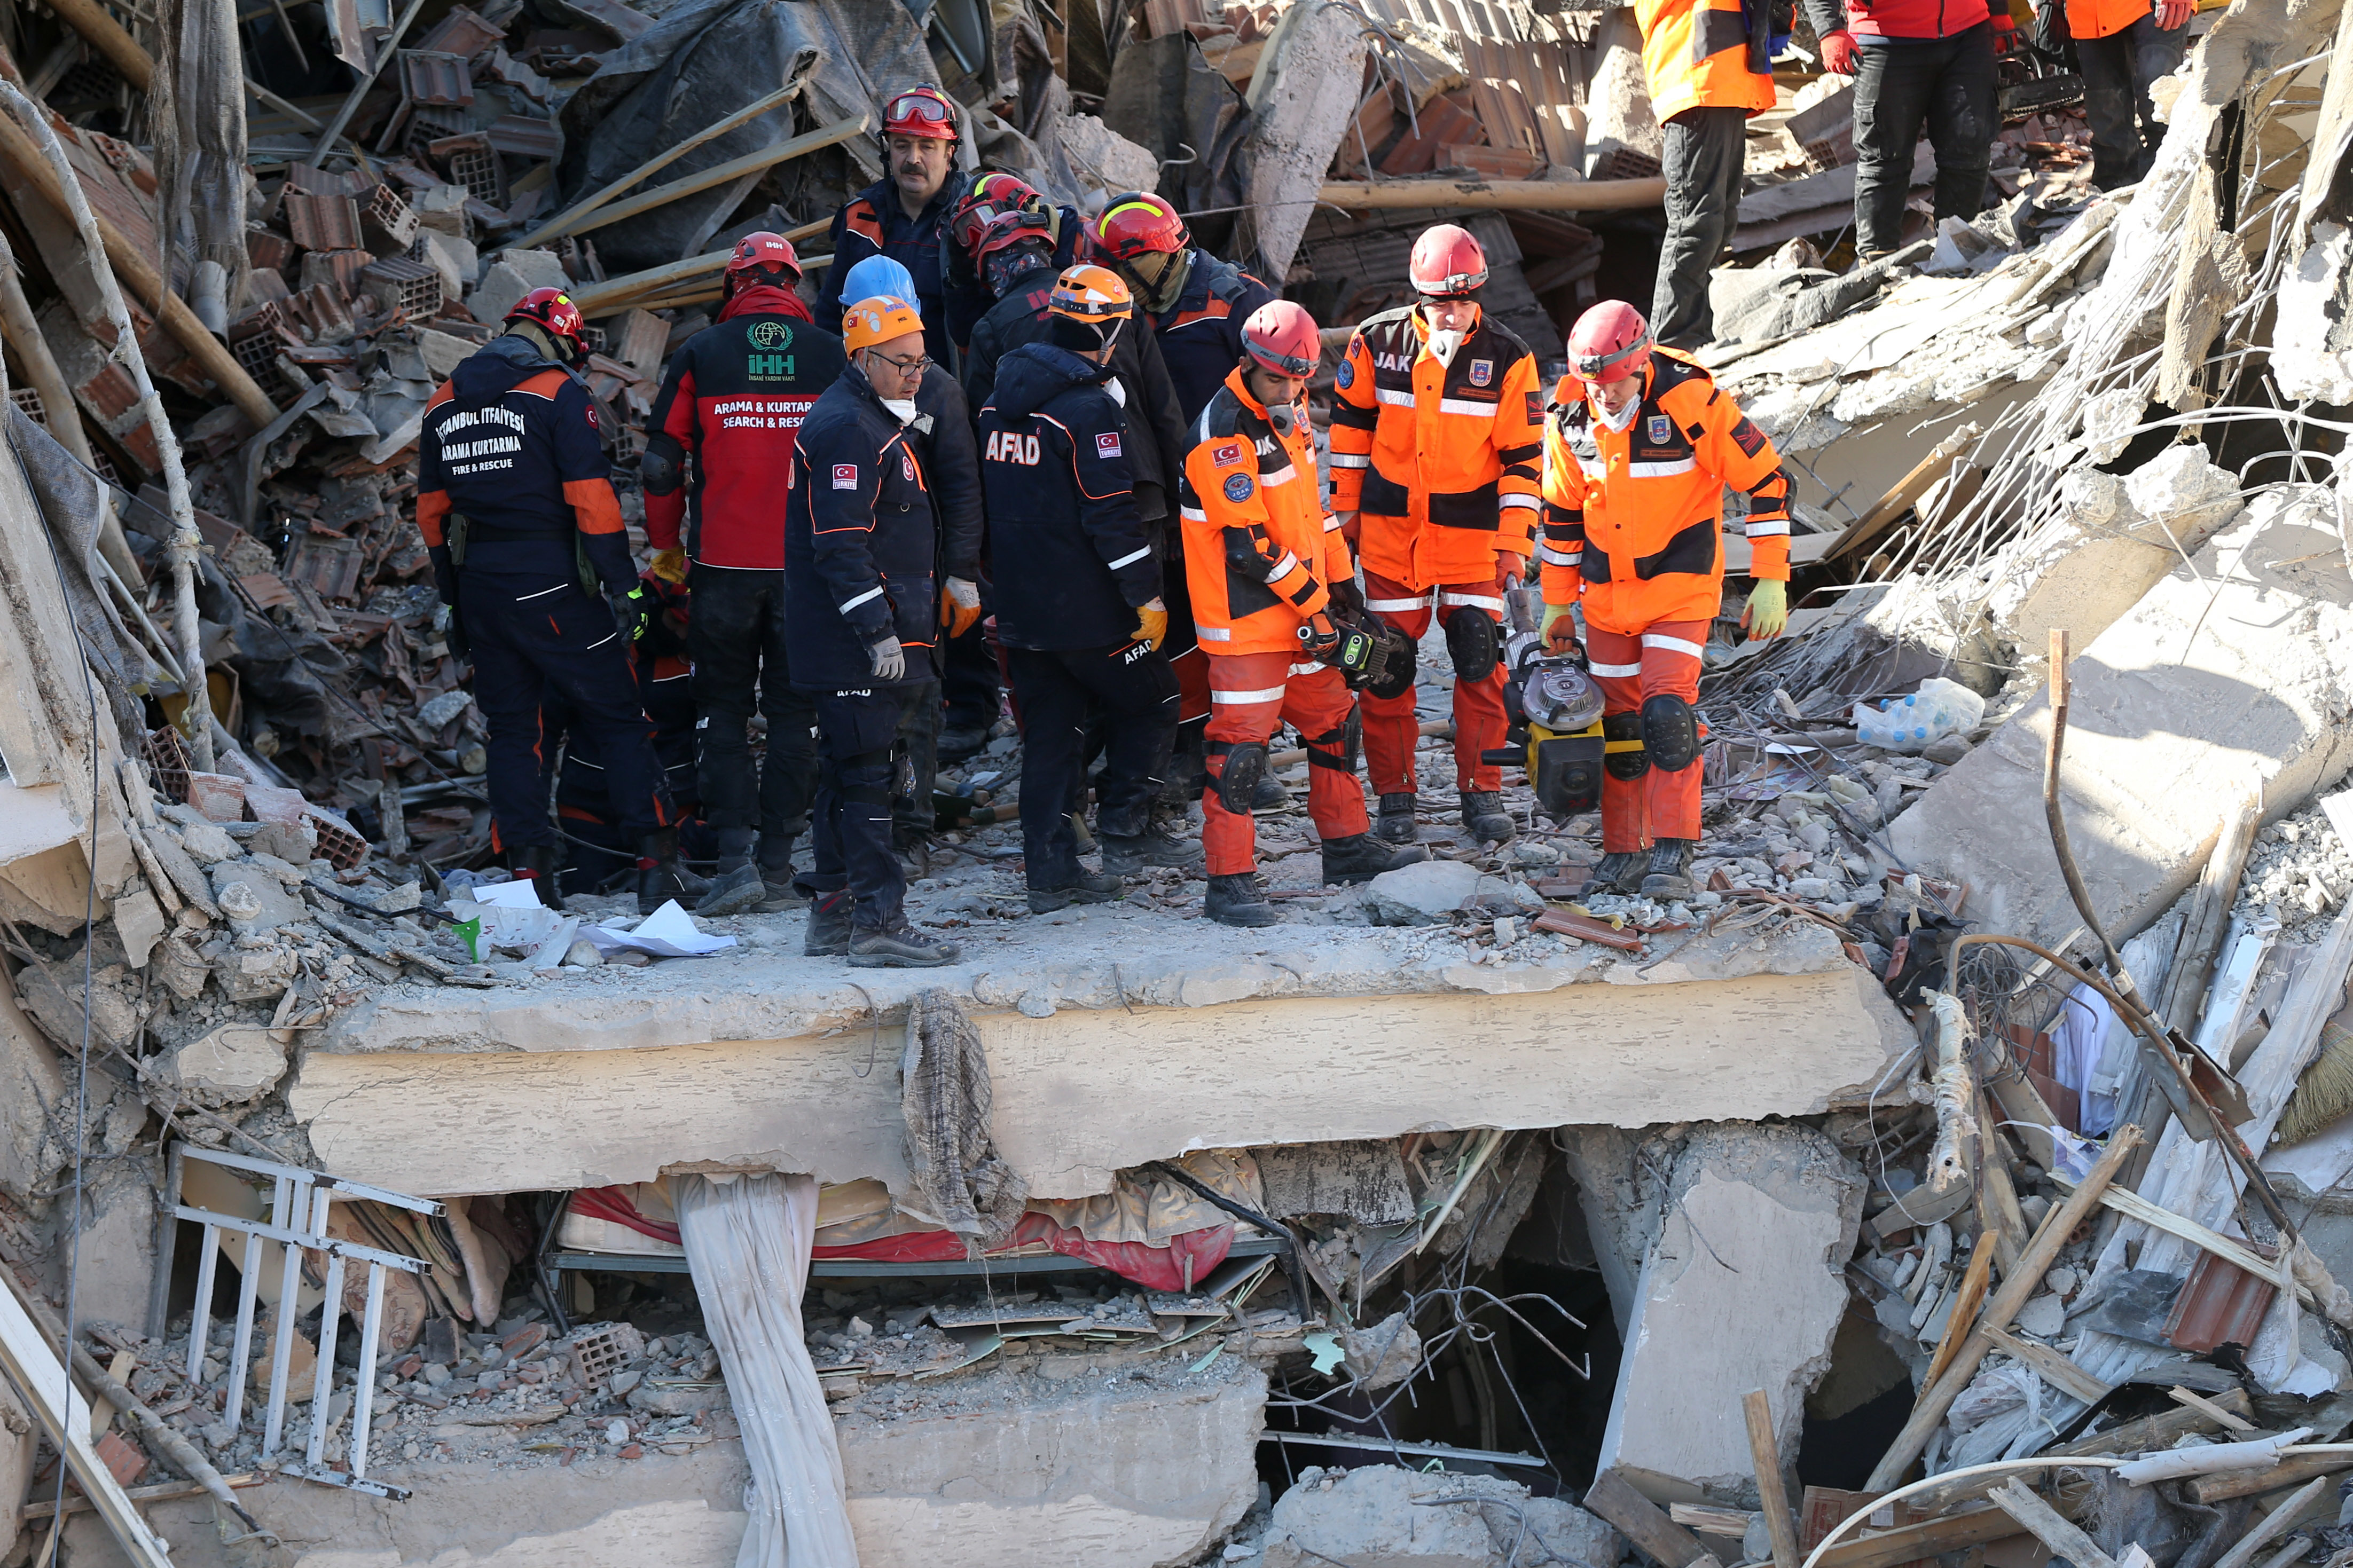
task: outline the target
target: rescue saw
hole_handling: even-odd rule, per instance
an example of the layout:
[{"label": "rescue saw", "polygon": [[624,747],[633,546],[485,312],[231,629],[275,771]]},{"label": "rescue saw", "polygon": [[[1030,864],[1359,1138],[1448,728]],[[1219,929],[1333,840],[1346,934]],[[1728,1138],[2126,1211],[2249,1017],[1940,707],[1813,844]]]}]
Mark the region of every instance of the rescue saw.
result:
[{"label": "rescue saw", "polygon": [[1588,673],[1581,647],[1564,654],[1547,653],[1537,632],[1542,600],[1538,590],[1515,589],[1505,595],[1510,629],[1504,640],[1504,661],[1508,672],[1504,703],[1509,728],[1506,746],[1483,751],[1482,760],[1493,765],[1522,767],[1533,788],[1537,808],[1557,822],[1599,808],[1605,757],[1610,752],[1641,751],[1640,739],[1604,739],[1602,692]]}]

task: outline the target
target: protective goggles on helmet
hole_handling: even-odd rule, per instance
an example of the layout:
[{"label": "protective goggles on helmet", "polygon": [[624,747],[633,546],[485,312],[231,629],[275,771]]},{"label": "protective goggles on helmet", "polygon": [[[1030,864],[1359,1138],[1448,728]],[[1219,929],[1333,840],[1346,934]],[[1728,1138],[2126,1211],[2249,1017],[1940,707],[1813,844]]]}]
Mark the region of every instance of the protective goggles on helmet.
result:
[{"label": "protective goggles on helmet", "polygon": [[1616,379],[1630,363],[1648,354],[1652,346],[1651,338],[1646,333],[1633,342],[1607,353],[1577,355],[1572,362],[1572,371],[1579,380],[1592,384]]},{"label": "protective goggles on helmet", "polygon": [[1280,353],[1261,344],[1245,332],[1244,346],[1250,357],[1264,369],[1291,377],[1312,377],[1315,373],[1318,363],[1317,359]]},{"label": "protective goggles on helmet", "polygon": [[953,116],[945,101],[930,93],[911,91],[891,100],[885,110],[885,121],[895,125],[913,119],[934,124],[948,123]]}]

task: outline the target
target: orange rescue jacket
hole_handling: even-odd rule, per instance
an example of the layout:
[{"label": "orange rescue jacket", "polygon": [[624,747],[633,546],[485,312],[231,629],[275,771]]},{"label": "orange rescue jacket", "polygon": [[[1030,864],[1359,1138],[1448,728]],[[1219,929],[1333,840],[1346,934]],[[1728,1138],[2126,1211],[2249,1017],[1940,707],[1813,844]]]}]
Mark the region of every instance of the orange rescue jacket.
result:
[{"label": "orange rescue jacket", "polygon": [[1366,569],[1416,591],[1446,584],[1493,581],[1497,551],[1531,554],[1539,501],[1543,395],[1534,356],[1518,338],[1483,311],[1448,364],[1428,353],[1429,324],[1420,306],[1378,313],[1361,325],[1335,372],[1335,400],[1330,434],[1334,511],[1360,513],[1357,547]]},{"label": "orange rescue jacket", "polygon": [[2066,0],[2065,12],[2069,33],[2076,40],[2088,40],[2109,37],[2125,29],[2153,9],[2150,0]]},{"label": "orange rescue jacket", "polygon": [[1562,378],[1548,410],[1545,429],[1544,536],[1539,553],[1544,600],[1567,605],[1582,597],[1588,626],[1633,636],[1662,621],[1712,620],[1720,611],[1724,569],[1719,542],[1725,486],[1747,492],[1752,578],[1788,579],[1789,480],[1770,441],[1698,363],[1673,350],[1653,349],[1641,403],[1623,431],[1605,425],[1573,378]]},{"label": "orange rescue jacket", "polygon": [[1178,489],[1187,582],[1198,640],[1211,656],[1277,652],[1299,656],[1298,627],[1329,603],[1328,584],[1353,578],[1354,563],[1337,521],[1324,512],[1305,409],[1298,408],[1288,433],[1279,433],[1237,367],[1212,398],[1193,427],[1198,442],[1186,458]]},{"label": "orange rescue jacket", "polygon": [[1690,108],[1742,108],[1753,116],[1776,105],[1767,37],[1752,36],[1741,0],[1635,0],[1636,16],[1643,38],[1642,56],[1655,117],[1661,123]]}]

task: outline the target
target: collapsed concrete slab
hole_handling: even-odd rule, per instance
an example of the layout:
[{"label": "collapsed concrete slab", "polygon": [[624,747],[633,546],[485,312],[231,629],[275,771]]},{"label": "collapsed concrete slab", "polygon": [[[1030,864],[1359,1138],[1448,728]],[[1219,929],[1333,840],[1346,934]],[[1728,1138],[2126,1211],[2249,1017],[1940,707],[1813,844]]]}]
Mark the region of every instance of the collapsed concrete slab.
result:
[{"label": "collapsed concrete slab", "polygon": [[[2345,771],[2353,752],[2353,582],[2340,547],[2333,504],[2271,492],[2194,557],[2195,569],[2178,567],[2076,657],[2062,791],[2073,849],[2102,924],[2119,939],[2155,918],[2199,873],[2232,805],[2259,785],[2270,816],[2284,814]],[[2040,694],[1887,826],[1889,846],[1910,865],[1969,884],[1968,917],[1990,930],[2062,941],[2079,924],[2050,843],[2040,795],[2051,710]]]},{"label": "collapsed concrete slab", "polygon": [[[1092,1568],[1154,1568],[1191,1559],[1240,1520],[1258,1493],[1255,1458],[1267,1388],[1264,1373],[1229,1356],[1218,1374],[1167,1390],[1132,1373],[1113,1380],[1060,1357],[1040,1359],[1039,1371],[965,1380],[904,1399],[905,1409],[844,1415],[838,1426],[859,1558],[864,1568],[1034,1568],[1041,1563],[1085,1563]],[[733,1568],[746,1520],[741,1505],[749,1473],[739,1439],[709,1442],[689,1455],[627,1460],[585,1457],[571,1465],[397,1463],[371,1470],[417,1493],[406,1503],[287,1479],[239,1494],[248,1508],[287,1542],[283,1568]],[[184,1568],[237,1568],[213,1528],[208,1500],[153,1503],[149,1515]],[[85,1513],[67,1531],[72,1563],[113,1567],[127,1563],[100,1523]]]},{"label": "collapsed concrete slab", "polygon": [[1633,1289],[1612,1407],[1597,1467],[1617,1470],[1657,1501],[1708,1500],[1756,1506],[1754,1467],[1738,1402],[1746,1390],[1767,1393],[1781,1453],[1795,1458],[1806,1396],[1830,1368],[1831,1347],[1850,1298],[1842,1269],[1856,1243],[1864,1184],[1861,1173],[1825,1136],[1807,1127],[1725,1123],[1698,1130],[1685,1142],[1656,1198],[1655,1226]]},{"label": "collapsed concrete slab", "polygon": [[1551,965],[1477,965],[1427,931],[1310,932],[1273,948],[1264,935],[1185,923],[1182,944],[1140,942],[1113,921],[1084,921],[1059,929],[1006,979],[985,969],[860,973],[863,995],[836,963],[774,955],[666,964],[620,984],[549,983],[523,989],[390,989],[343,1016],[305,1059],[290,1100],[326,1169],[406,1190],[455,1194],[648,1181],[667,1169],[792,1168],[834,1182],[876,1177],[902,1191],[906,1179],[897,1059],[902,1030],[878,1022],[925,985],[944,984],[975,1008],[992,1068],[996,1146],[1038,1197],[1080,1197],[1109,1190],[1114,1171],[1198,1148],[1389,1138],[1415,1130],[1620,1124],[1820,1112],[1842,1086],[1868,1083],[1912,1037],[1873,976],[1846,960],[1833,934],[1812,921],[1693,942],[1638,965],[1583,947]]},{"label": "collapsed concrete slab", "polygon": [[1256,1555],[1231,1559],[1237,1568],[1312,1568],[1336,1561],[1356,1568],[1508,1568],[1516,1563],[1552,1562],[1600,1565],[1616,1563],[1626,1543],[1608,1523],[1560,1499],[1531,1497],[1525,1487],[1495,1477],[1419,1471],[1378,1464],[1346,1471],[1307,1468],[1276,1503]]}]

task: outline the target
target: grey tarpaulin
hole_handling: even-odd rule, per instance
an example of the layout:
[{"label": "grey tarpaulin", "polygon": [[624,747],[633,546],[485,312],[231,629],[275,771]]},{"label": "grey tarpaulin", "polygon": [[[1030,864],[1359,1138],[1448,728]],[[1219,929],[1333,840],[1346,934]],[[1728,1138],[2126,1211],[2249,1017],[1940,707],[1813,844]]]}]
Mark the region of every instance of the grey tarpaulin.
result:
[{"label": "grey tarpaulin", "polygon": [[1111,88],[1103,103],[1102,117],[1110,129],[1153,152],[1162,163],[1159,190],[1187,218],[1198,243],[1223,256],[1249,184],[1249,156],[1243,147],[1255,120],[1230,81],[1208,65],[1190,35],[1180,32],[1124,44],[1113,68]]},{"label": "grey tarpaulin", "polygon": [[[96,543],[109,498],[102,482],[20,409],[12,405],[8,409],[9,436],[18,464],[57,552],[69,609],[110,700],[120,732],[127,738],[141,735],[145,728],[134,692],[162,679],[102,587]],[[50,563],[20,563],[26,569],[48,573]],[[80,694],[76,692],[73,711],[80,713]]]},{"label": "grey tarpaulin", "polygon": [[812,1176],[767,1174],[708,1177],[688,1174],[669,1179],[683,1247],[705,1321],[723,1367],[752,1476],[744,1499],[749,1518],[736,1568],[857,1568],[857,1552],[845,1509],[846,1486],[834,1429],[805,1341],[801,1309],[817,1225],[818,1184]]},{"label": "grey tarpaulin", "polygon": [[[901,5],[832,0],[690,0],[612,54],[565,105],[561,115],[566,143],[560,181],[565,203],[590,193],[644,162],[650,149],[674,144],[803,73],[807,78],[803,126],[829,124],[873,110],[882,97],[937,74],[919,27]],[[664,265],[697,252],[749,193],[759,175],[749,175],[598,230],[594,239],[607,270],[617,273]],[[665,183],[774,144],[794,132],[794,107],[788,103],[688,153],[656,177]],[[860,137],[840,144],[860,184],[881,177],[873,138]]]},{"label": "grey tarpaulin", "polygon": [[[163,170],[168,198],[163,210],[185,221],[186,230],[173,239],[193,246],[195,260],[217,262],[226,271],[225,306],[232,314],[241,300],[251,267],[245,237],[248,199],[254,184],[248,166],[243,62],[235,0],[168,0],[158,17],[167,23],[176,16],[176,38],[168,36],[157,79],[170,69],[175,169]],[[158,126],[159,154],[164,139]]]},{"label": "grey tarpaulin", "polygon": [[964,1239],[969,1258],[1005,1242],[1022,1217],[1027,1199],[1025,1184],[995,1152],[991,1140],[992,1090],[983,1043],[959,1002],[935,987],[920,993],[912,1003],[902,1068],[907,1160],[915,1187],[912,1204]]}]

